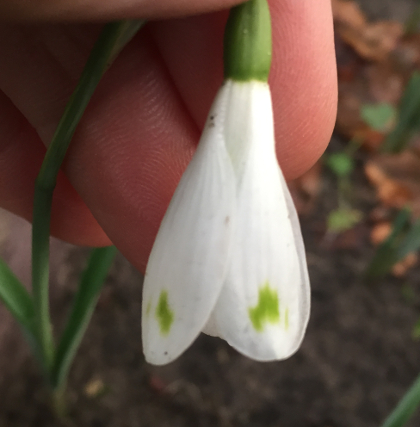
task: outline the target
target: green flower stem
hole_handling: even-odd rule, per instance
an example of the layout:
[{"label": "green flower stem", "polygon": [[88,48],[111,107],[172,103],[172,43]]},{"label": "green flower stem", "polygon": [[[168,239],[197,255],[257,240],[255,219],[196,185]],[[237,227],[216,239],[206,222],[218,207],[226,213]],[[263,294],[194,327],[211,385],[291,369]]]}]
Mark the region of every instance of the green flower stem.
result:
[{"label": "green flower stem", "polygon": [[36,333],[39,344],[45,372],[49,373],[52,367],[54,355],[54,348],[49,309],[48,287],[49,275],[49,240],[52,197],[58,173],[73,135],[93,93],[103,74],[112,61],[125,44],[146,21],[122,21],[106,25],[94,47],[80,78],[79,82],[67,105],[45,157],[35,185],[33,217],[32,256],[32,288],[34,303]]},{"label": "green flower stem", "polygon": [[243,81],[256,80],[266,82],[270,71],[272,50],[271,22],[270,11],[268,5],[267,0],[249,0],[231,9],[226,27],[224,39],[224,72],[225,78],[229,78],[237,81]]},{"label": "green flower stem", "polygon": [[420,376],[418,376],[414,383],[411,387],[406,393],[400,401],[392,413],[388,417],[383,424],[382,427],[401,427],[405,425],[409,420],[412,416],[417,408],[420,404]]},{"label": "green flower stem", "polygon": [[93,249],[87,267],[82,276],[79,286],[68,321],[62,336],[57,350],[52,372],[52,384],[55,390],[65,389],[64,387],[69,369],[92,315],[98,299],[101,290],[109,269],[113,261],[117,251],[116,247],[112,247],[99,248]]}]

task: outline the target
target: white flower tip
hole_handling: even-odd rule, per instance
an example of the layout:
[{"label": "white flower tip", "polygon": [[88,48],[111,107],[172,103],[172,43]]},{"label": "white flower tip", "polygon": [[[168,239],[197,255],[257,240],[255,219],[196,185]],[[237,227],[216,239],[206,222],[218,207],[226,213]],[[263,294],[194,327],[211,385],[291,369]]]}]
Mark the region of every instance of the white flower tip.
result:
[{"label": "white flower tip", "polygon": [[306,300],[299,300],[282,298],[278,291],[267,282],[259,287],[257,303],[246,308],[243,312],[242,320],[238,318],[224,318],[224,325],[237,323],[234,331],[227,329],[223,330],[224,337],[230,345],[246,356],[258,361],[273,361],[286,359],[294,354],[301,345],[308,321],[309,311]]},{"label": "white flower tip", "polygon": [[143,303],[143,317],[142,321],[143,327],[143,348],[146,360],[148,362],[155,365],[163,365],[169,363],[179,357],[194,340],[199,331],[195,331],[191,328],[187,329],[185,325],[185,319],[179,318],[174,308],[174,304],[171,304],[171,299],[167,290],[161,290],[158,300],[154,302],[150,300]]}]

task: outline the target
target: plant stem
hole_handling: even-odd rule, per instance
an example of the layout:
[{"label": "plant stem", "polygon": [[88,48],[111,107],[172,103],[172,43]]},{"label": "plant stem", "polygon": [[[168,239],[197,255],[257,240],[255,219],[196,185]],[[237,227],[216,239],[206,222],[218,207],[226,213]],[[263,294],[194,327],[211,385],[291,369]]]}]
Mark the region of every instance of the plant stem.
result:
[{"label": "plant stem", "polygon": [[35,185],[33,217],[32,254],[32,289],[34,301],[36,336],[39,342],[44,371],[49,376],[52,368],[54,356],[54,347],[49,308],[49,293],[48,289],[49,275],[49,241],[52,197],[56,182],[58,173],[75,130],[104,72],[125,44],[146,21],[122,21],[107,24],[104,28],[95,45],[83,71],[78,84],[67,105],[44,159]]}]

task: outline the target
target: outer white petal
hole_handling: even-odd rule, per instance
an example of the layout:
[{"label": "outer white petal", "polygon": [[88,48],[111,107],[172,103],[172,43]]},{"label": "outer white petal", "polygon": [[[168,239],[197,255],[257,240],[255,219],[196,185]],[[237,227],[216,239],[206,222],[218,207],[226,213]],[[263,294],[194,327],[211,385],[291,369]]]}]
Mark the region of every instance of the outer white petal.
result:
[{"label": "outer white petal", "polygon": [[286,184],[276,159],[271,100],[268,85],[258,82],[244,83],[230,82],[228,116],[225,129],[227,148],[231,155],[238,180],[237,208],[229,272],[212,317],[213,329],[240,352],[254,359],[264,361],[287,358],[297,350],[303,338],[309,316],[310,292],[305,253],[297,215]]},{"label": "outer white petal", "polygon": [[143,345],[146,361],[155,364],[165,364],[179,356],[193,341],[205,325],[216,302],[226,275],[230,244],[232,218],[235,205],[235,179],[231,161],[224,144],[223,134],[227,95],[226,89],[222,87],[209,114],[206,126],[196,152],[181,180],[162,222],[147,265],[144,284],[142,313]]}]

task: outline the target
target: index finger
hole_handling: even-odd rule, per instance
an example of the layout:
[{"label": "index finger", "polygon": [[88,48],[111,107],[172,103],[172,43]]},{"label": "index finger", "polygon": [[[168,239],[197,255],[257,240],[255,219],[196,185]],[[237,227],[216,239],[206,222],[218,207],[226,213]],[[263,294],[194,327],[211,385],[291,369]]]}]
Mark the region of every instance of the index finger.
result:
[{"label": "index finger", "polygon": [[[195,149],[206,114],[223,78],[222,49],[223,30],[226,14],[216,13],[183,19],[153,23],[136,37],[124,50],[104,76],[82,120],[70,147],[65,167],[66,174],[86,205],[72,193],[70,185],[56,187],[55,200],[65,201],[53,216],[53,233],[66,240],[91,245],[105,244],[103,232],[86,213],[88,207],[105,232],[131,262],[141,270],[145,265],[162,217],[178,182]],[[270,80],[273,97],[278,156],[286,177],[290,179],[305,171],[317,160],[328,143],[334,123],[337,94],[330,0],[320,0],[316,3],[291,0],[274,1],[270,3],[273,14],[274,57]],[[4,106],[15,118],[6,120],[8,125],[16,123],[14,131],[3,142],[9,149],[0,150],[3,161],[14,173],[11,178],[2,174],[4,182],[13,181],[13,185],[1,186],[3,202],[12,200],[12,211],[31,219],[32,189],[37,167],[33,159],[41,159],[44,152],[39,138],[47,145],[54,131],[74,83],[74,76],[79,74],[88,49],[80,27],[72,27],[78,37],[63,38],[62,27],[52,26],[14,34],[14,38],[5,36],[0,47],[1,58],[0,87],[6,95]],[[27,41],[35,40],[37,49],[28,48]],[[21,150],[12,140],[21,138]]]}]

